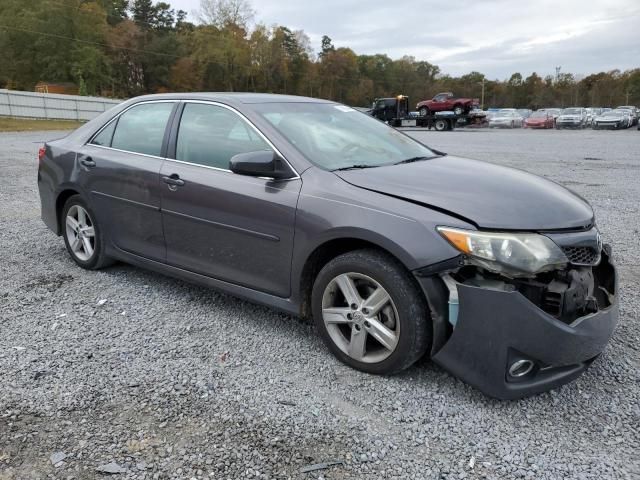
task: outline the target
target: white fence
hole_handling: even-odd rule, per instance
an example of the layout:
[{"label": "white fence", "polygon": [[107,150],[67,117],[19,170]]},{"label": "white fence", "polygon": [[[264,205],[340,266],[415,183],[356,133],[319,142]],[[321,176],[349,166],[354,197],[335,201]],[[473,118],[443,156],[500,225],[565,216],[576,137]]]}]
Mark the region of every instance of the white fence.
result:
[{"label": "white fence", "polygon": [[46,119],[85,120],[90,120],[122,101],[116,100],[98,97],[92,97],[72,95],[38,93],[0,89],[0,116],[5,116]]}]

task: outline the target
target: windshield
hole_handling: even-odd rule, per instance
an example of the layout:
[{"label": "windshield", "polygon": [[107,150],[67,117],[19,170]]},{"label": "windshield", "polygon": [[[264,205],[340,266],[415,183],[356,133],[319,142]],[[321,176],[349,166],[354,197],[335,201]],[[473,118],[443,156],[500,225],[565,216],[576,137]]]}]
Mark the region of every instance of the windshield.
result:
[{"label": "windshield", "polygon": [[324,103],[265,103],[253,105],[254,110],[268,121],[311,162],[322,168],[330,170],[355,166],[362,168],[392,164],[411,159],[431,158],[437,156],[432,150],[374,118],[343,105]]},{"label": "windshield", "polygon": [[545,118],[547,117],[547,113],[545,112],[533,112],[530,118]]},{"label": "windshield", "polygon": [[568,109],[564,109],[562,113],[565,115],[577,115],[581,114],[581,110],[578,108],[566,108]]}]

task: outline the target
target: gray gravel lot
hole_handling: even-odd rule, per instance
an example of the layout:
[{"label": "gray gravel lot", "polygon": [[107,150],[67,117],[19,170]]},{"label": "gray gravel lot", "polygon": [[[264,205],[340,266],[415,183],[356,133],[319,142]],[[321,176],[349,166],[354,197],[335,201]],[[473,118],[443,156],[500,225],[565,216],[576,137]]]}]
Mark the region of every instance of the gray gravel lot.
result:
[{"label": "gray gravel lot", "polygon": [[[621,318],[615,336],[602,357],[577,381],[558,390],[520,401],[506,402],[491,400],[426,361],[395,377],[374,377],[339,364],[324,348],[310,324],[219,293],[122,264],[99,272],[82,271],[67,255],[62,242],[41,224],[36,184],[37,150],[41,142],[61,135],[55,132],[0,134],[0,264],[0,480],[43,478],[101,478],[111,470],[113,478],[169,478],[481,479],[640,479],[640,294],[640,131],[463,131],[411,133],[432,146],[448,152],[521,168],[549,177],[578,192],[593,204],[604,238],[613,245],[621,277]],[[306,465],[336,460],[343,464],[301,474]]]}]

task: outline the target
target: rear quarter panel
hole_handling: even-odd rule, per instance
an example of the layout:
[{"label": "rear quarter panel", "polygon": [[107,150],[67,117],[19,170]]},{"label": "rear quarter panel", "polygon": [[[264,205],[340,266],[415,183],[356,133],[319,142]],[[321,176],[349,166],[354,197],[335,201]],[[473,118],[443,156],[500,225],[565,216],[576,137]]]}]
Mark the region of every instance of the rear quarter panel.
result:
[{"label": "rear quarter panel", "polygon": [[44,223],[56,234],[60,235],[60,227],[57,216],[57,199],[61,192],[68,189],[83,193],[78,185],[72,182],[76,156],[76,152],[71,148],[67,139],[62,139],[46,143],[46,154],[39,164],[37,180],[41,206],[41,216]]}]

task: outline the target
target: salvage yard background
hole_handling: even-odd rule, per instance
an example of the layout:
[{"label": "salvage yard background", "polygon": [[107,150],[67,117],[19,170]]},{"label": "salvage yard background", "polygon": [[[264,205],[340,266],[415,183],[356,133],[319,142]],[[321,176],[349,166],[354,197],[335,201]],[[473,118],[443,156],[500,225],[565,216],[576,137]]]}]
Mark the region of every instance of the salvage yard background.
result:
[{"label": "salvage yard background", "polygon": [[[340,364],[326,351],[310,324],[213,291],[121,264],[99,272],[82,271],[69,258],[62,242],[41,223],[36,183],[37,151],[42,142],[63,135],[57,132],[0,133],[0,205],[0,466],[0,479],[93,478],[108,470],[120,478],[194,478],[457,479],[461,478],[590,479],[638,479],[640,475],[640,324],[637,319],[640,305],[640,131],[456,131],[448,133],[409,132],[439,150],[524,169],[550,178],[578,192],[593,205],[605,240],[613,244],[621,282],[621,318],[610,345],[584,376],[563,388],[521,401],[501,402],[488,398],[426,361],[400,375],[388,377],[369,376]],[[331,461],[343,463],[310,473],[300,473],[307,465]]]}]

